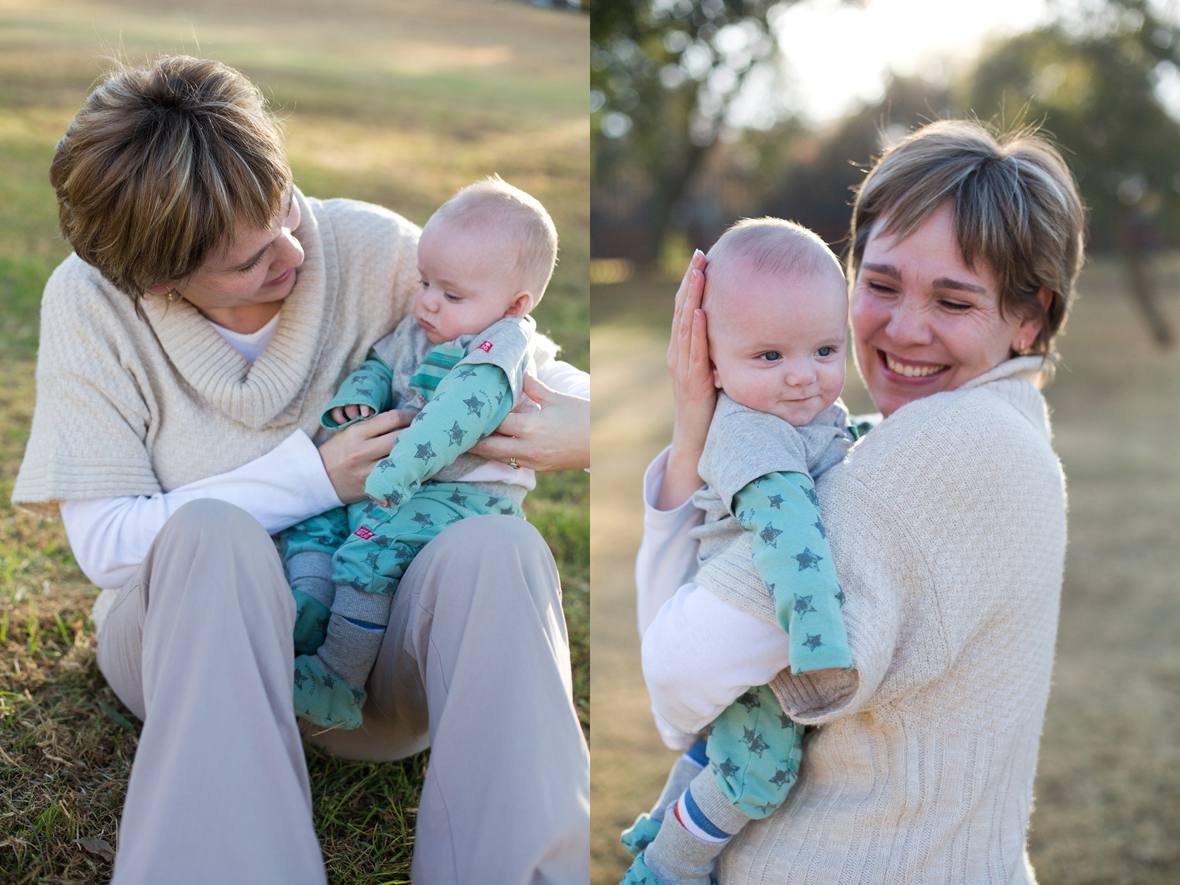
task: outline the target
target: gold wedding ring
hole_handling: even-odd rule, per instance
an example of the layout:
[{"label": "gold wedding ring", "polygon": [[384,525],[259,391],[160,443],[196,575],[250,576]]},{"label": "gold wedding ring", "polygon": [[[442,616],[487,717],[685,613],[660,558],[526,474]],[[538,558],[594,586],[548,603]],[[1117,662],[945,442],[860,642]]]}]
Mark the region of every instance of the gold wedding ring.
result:
[{"label": "gold wedding ring", "polygon": [[517,457],[510,457],[507,462],[510,467],[514,469],[519,469],[520,466],[516,458]]}]

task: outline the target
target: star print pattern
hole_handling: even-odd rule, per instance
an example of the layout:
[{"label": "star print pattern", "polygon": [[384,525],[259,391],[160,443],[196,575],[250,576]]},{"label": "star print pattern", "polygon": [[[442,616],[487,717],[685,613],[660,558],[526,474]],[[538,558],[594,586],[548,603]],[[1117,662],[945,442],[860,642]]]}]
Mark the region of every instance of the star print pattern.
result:
[{"label": "star print pattern", "polygon": [[[512,387],[499,366],[465,365],[451,372],[464,350],[450,343],[432,348],[409,381],[409,392],[390,388],[390,368],[372,354],[362,370],[352,373],[342,386],[334,405],[365,404],[380,412],[402,402],[403,407],[414,401],[424,406],[407,430],[402,433],[392,453],[381,460],[366,482],[366,493],[372,499],[347,510],[338,509],[339,527],[321,515],[305,522],[317,528],[300,535],[304,523],[287,531],[315,546],[295,549],[335,550],[332,579],[338,600],[355,600],[340,611],[344,616],[378,624],[382,620],[369,614],[381,608],[363,599],[394,594],[403,573],[422,546],[444,528],[470,515],[489,513],[524,517],[513,496],[470,494],[471,486],[427,479],[449,464],[474,441],[492,431],[511,407]],[[334,674],[303,671],[296,673],[296,705],[305,704],[312,714],[305,717],[324,725],[359,726],[361,715],[352,689]],[[363,519],[368,537],[351,535]],[[291,555],[284,538],[284,556]],[[329,695],[331,711],[323,709]]]},{"label": "star print pattern", "polygon": [[802,552],[792,557],[798,562],[798,568],[800,572],[809,569],[818,570],[818,565],[823,558],[815,554],[809,548],[805,548]]},{"label": "star print pattern", "polygon": [[[787,472],[767,475],[744,487],[735,497],[734,509],[739,515],[742,528],[751,533],[754,564],[774,602],[779,625],[789,634],[792,666],[799,672],[830,667],[849,667],[852,663],[842,616],[843,595],[833,567],[824,526],[816,505],[818,501],[812,481],[804,474]],[[819,636],[820,645],[806,645],[808,635]]]}]

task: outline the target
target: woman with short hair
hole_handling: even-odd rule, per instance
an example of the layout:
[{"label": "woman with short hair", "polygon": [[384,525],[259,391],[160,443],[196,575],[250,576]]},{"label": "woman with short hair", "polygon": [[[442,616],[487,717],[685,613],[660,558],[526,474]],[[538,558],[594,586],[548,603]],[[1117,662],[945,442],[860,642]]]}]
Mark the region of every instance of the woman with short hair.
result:
[{"label": "woman with short hair", "polygon": [[[788,642],[752,564],[748,536],[704,566],[730,578],[707,582],[729,588],[709,593],[695,583],[695,550],[687,531],[700,517],[688,503],[713,406],[701,295],[705,262],[696,257],[678,294],[669,357],[678,399],[673,444],[650,468],[645,483],[649,512],[637,569],[645,674],[665,743],[681,747],[752,684],[769,683],[787,715],[818,728],[811,735],[798,781],[779,811],[746,827],[721,853],[720,882],[1032,882],[1024,848],[1038,745],[1049,688],[1065,548],[1065,486],[1039,386],[1050,370],[1053,344],[1067,313],[1083,254],[1083,209],[1072,177],[1057,150],[1032,132],[996,137],[974,122],[944,121],[921,128],[883,154],[866,177],[854,203],[849,260],[852,335],[858,367],[885,419],[818,481],[823,515],[846,600],[844,613],[855,668],[791,675]],[[708,644],[684,641],[687,636],[709,636]]]},{"label": "woman with short hair", "polygon": [[[95,608],[100,669],[122,701],[144,721],[121,822],[115,882],[324,882],[324,868],[314,833],[308,779],[292,704],[294,604],[270,535],[317,513],[363,497],[363,482],[410,415],[391,411],[324,439],[318,417],[344,377],[405,313],[417,285],[417,227],[386,209],[357,201],[309,199],[293,185],[278,126],[253,83],[220,62],[169,56],[142,67],[117,70],[94,90],[57,147],[51,171],[64,234],[75,250],[51,275],[43,299],[33,427],[12,500],[23,504],[59,506],[79,566],[104,591]],[[505,881],[577,878],[587,865],[588,758],[572,702],[569,656],[555,565],[542,538],[523,520],[492,516],[464,520],[433,540],[405,574],[371,681],[364,729],[308,736],[335,753],[363,759],[391,759],[433,749],[417,819],[414,879],[426,882],[484,881],[489,868]],[[541,377],[542,410],[510,417],[478,453],[538,470],[585,466],[588,377],[558,362]]]}]

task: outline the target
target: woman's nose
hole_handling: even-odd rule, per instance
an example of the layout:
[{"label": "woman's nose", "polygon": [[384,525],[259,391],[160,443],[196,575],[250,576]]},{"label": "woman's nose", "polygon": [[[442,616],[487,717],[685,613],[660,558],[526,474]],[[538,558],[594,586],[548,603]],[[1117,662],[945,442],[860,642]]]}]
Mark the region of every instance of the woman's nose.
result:
[{"label": "woman's nose", "polygon": [[284,227],[277,241],[280,248],[280,259],[294,267],[301,266],[305,258],[305,253],[301,243],[295,237],[292,230]]},{"label": "woman's nose", "polygon": [[929,326],[920,306],[907,299],[902,298],[893,306],[885,331],[889,338],[900,344],[929,344],[931,336]]}]

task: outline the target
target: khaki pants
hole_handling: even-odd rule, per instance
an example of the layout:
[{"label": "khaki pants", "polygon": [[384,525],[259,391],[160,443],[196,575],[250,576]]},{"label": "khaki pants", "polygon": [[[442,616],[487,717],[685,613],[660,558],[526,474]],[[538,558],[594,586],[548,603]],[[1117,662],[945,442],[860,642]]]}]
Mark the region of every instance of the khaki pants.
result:
[{"label": "khaki pants", "polygon": [[[370,760],[397,759],[431,746],[432,755],[418,812],[413,877],[415,883],[582,883],[588,881],[588,754],[571,700],[569,653],[555,565],[537,531],[518,518],[487,515],[458,522],[425,547],[400,582],[386,638],[369,681],[364,727],[356,732],[307,733],[308,740],[345,757]],[[312,822],[308,777],[291,700],[293,603],[273,543],[253,517],[223,501],[203,500],[183,506],[164,526],[135,578],[119,594],[99,635],[98,666],[121,700],[144,721],[122,818],[114,879],[115,883],[323,883],[326,877]]]}]

